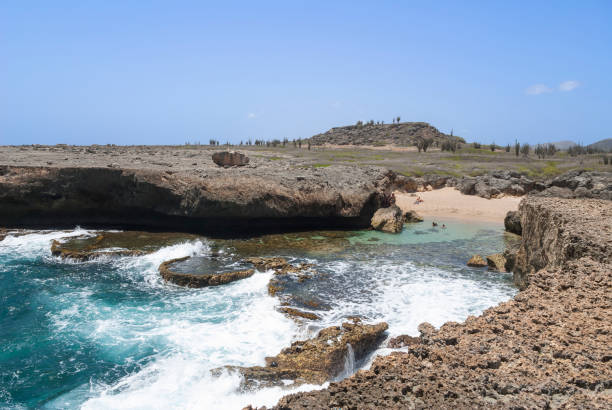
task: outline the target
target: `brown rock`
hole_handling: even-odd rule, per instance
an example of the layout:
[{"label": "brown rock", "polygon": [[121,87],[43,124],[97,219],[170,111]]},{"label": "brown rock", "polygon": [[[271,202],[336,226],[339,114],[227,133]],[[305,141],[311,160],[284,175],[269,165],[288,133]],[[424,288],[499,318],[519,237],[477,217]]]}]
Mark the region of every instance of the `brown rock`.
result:
[{"label": "brown rock", "polygon": [[321,320],[320,316],[317,315],[313,313],[307,312],[302,311],[294,308],[288,307],[281,307],[279,310],[289,316],[293,318],[299,318],[311,320]]},{"label": "brown rock", "polygon": [[249,157],[241,153],[233,151],[220,151],[222,152],[217,152],[212,155],[212,161],[219,166],[225,167],[244,166],[249,163]]},{"label": "brown rock", "polygon": [[521,226],[520,216],[517,211],[509,211],[504,219],[504,223],[506,231],[519,235],[523,234]]},{"label": "brown rock", "polygon": [[410,210],[405,213],[404,218],[405,222],[412,223],[418,222],[422,222],[424,220],[417,212],[413,210]]},{"label": "brown rock", "polygon": [[296,341],[289,347],[284,349],[276,356],[266,358],[266,366],[244,367],[235,366],[212,370],[214,375],[224,370],[232,372],[239,372],[244,378],[244,387],[282,385],[284,380],[293,380],[295,384],[309,383],[320,384],[338,375],[344,370],[345,362],[350,344],[355,356],[355,361],[363,358],[380,344],[388,327],[385,322],[372,325],[363,324],[358,321],[344,323],[340,326],[334,326],[321,330],[315,338],[304,341]]},{"label": "brown rock", "polygon": [[473,255],[469,260],[467,263],[467,266],[474,267],[482,267],[487,266],[487,264],[485,260],[479,255]]},{"label": "brown rock", "polygon": [[178,258],[163,262],[159,267],[159,271],[163,279],[178,285],[194,288],[223,285],[229,283],[252,276],[255,270],[251,269],[214,274],[193,274],[176,272],[171,269],[171,264],[189,259],[189,255],[188,257]]},{"label": "brown rock", "polygon": [[486,257],[488,267],[489,265],[489,270],[494,270],[500,272],[506,272],[505,265],[506,267],[506,259],[503,255],[498,253],[499,254],[493,254]]},{"label": "brown rock", "polygon": [[374,229],[385,232],[393,233],[397,233],[401,232],[403,228],[404,218],[401,210],[398,206],[394,205],[390,207],[378,209],[371,219],[371,225]]},{"label": "brown rock", "polygon": [[401,335],[390,339],[388,343],[387,342],[387,347],[392,348],[400,348],[408,346],[412,346],[420,343],[421,339],[417,337],[414,337],[406,335]]}]

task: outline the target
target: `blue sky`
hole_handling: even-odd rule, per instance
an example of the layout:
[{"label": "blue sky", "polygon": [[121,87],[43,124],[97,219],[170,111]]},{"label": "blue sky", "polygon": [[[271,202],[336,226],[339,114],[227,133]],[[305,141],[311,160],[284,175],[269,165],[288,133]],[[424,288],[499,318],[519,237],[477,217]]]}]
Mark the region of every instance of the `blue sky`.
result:
[{"label": "blue sky", "polygon": [[447,2],[353,1],[204,2],[200,1],[6,1],[0,3],[0,144],[62,143],[79,144],[181,144],[187,141],[207,142],[210,137],[234,142],[248,138],[304,138],[336,126],[374,119],[389,122],[398,114],[405,121],[427,121],[443,131],[451,130],[467,139],[502,144],[513,141],[536,142],[570,139],[585,143],[612,137],[612,1],[451,1]]}]

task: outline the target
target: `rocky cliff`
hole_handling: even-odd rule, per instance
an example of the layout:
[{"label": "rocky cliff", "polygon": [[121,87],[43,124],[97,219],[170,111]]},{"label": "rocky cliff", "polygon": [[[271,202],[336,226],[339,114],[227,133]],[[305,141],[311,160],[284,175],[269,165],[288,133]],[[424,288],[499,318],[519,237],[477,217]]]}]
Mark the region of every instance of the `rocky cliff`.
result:
[{"label": "rocky cliff", "polygon": [[0,226],[7,227],[81,225],[132,227],[138,226],[199,232],[227,231],[305,228],[367,227],[372,215],[379,207],[383,192],[389,185],[392,174],[382,168],[334,166],[323,169],[309,168],[287,169],[277,166],[235,169],[210,168],[198,173],[178,170],[162,169],[137,169],[104,167],[32,167],[0,166]]},{"label": "rocky cliff", "polygon": [[436,143],[440,144],[445,141],[452,141],[465,142],[462,138],[450,136],[441,132],[437,129],[429,124],[424,122],[405,122],[397,124],[368,124],[339,127],[333,128],[326,132],[311,137],[310,141],[315,145],[331,144],[336,145],[390,145],[409,146],[414,144],[419,138],[426,139],[431,139]]},{"label": "rocky cliff", "polygon": [[377,358],[369,370],[360,371],[351,377],[322,390],[285,396],[276,407],[280,409],[369,408],[612,408],[612,369],[610,365],[612,338],[612,202],[592,199],[558,199],[529,197],[524,199],[520,209],[523,234],[521,263],[525,287],[514,299],[487,310],[479,317],[470,317],[463,323],[446,322],[438,331],[428,324],[419,325],[420,337],[411,341],[404,351]]}]

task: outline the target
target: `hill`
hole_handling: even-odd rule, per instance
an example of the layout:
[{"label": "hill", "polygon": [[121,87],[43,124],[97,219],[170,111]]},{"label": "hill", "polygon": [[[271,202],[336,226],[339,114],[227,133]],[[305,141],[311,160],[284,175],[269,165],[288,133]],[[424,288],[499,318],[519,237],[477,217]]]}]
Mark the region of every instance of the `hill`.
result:
[{"label": "hill", "polygon": [[612,151],[612,138],[608,138],[594,143],[589,145],[588,147],[601,150],[607,152]]},{"label": "hill", "polygon": [[389,145],[408,146],[412,145],[420,138],[428,139],[429,138],[438,143],[450,140],[452,141],[465,142],[462,138],[442,133],[436,128],[425,122],[406,122],[395,124],[376,124],[368,123],[339,127],[335,127],[326,132],[313,136],[310,140],[312,144],[317,145],[329,144],[338,145]]}]

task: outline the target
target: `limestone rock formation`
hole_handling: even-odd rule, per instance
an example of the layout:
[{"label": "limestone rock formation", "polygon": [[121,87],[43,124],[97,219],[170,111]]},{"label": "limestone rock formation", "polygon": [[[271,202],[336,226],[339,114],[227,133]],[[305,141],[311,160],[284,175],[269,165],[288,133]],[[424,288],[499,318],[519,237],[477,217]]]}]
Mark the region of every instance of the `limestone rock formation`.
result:
[{"label": "limestone rock formation", "polygon": [[504,219],[504,225],[506,231],[519,235],[523,234],[522,233],[519,213],[515,211],[509,211]]},{"label": "limestone rock formation", "polygon": [[413,210],[409,210],[405,213],[404,218],[405,222],[410,223],[423,222],[424,219],[417,212]]},{"label": "limestone rock formation", "polygon": [[371,220],[371,225],[374,229],[385,232],[394,233],[398,233],[402,231],[404,222],[404,217],[401,209],[396,204],[386,208],[381,208],[376,211]]},{"label": "limestone rock formation", "polygon": [[249,157],[244,154],[234,151],[223,151],[219,152],[212,153],[212,158],[213,162],[219,166],[224,167],[245,166],[250,162]]},{"label": "limestone rock formation", "polygon": [[186,231],[222,234],[284,229],[322,229],[334,227],[368,227],[373,214],[380,206],[382,194],[390,184],[390,172],[378,168],[337,166],[320,169],[300,169],[301,179],[277,164],[247,168],[237,167],[222,169],[211,163],[210,167],[195,171],[190,169],[170,171],[165,164],[163,169],[126,169],[82,167],[24,167],[0,166],[0,226],[11,227],[73,226],[77,225],[128,228],[145,227],[175,231]]},{"label": "limestone rock formation", "polygon": [[194,288],[223,285],[229,283],[252,276],[255,273],[253,269],[235,271],[211,274],[195,274],[178,272],[172,269],[172,264],[189,259],[189,256],[170,260],[163,262],[159,267],[159,271],[163,279],[178,285]]},{"label": "limestone rock formation", "polygon": [[231,372],[239,372],[244,378],[244,387],[284,385],[283,380],[293,380],[294,384],[309,383],[320,384],[337,376],[344,370],[346,358],[351,349],[356,361],[362,359],[380,344],[388,327],[384,322],[372,325],[364,324],[357,320],[346,322],[339,326],[335,326],[323,329],[312,339],[292,343],[290,347],[284,349],[276,356],[266,358],[266,366],[244,367],[230,366],[212,371],[215,375],[224,370]]},{"label": "limestone rock formation", "polygon": [[474,267],[482,267],[487,266],[487,263],[481,255],[474,255],[467,261],[467,266]]},{"label": "limestone rock formation", "polygon": [[487,264],[489,268],[489,270],[492,270],[500,272],[506,272],[506,258],[501,253],[497,253],[497,254],[488,255],[486,258]]}]

